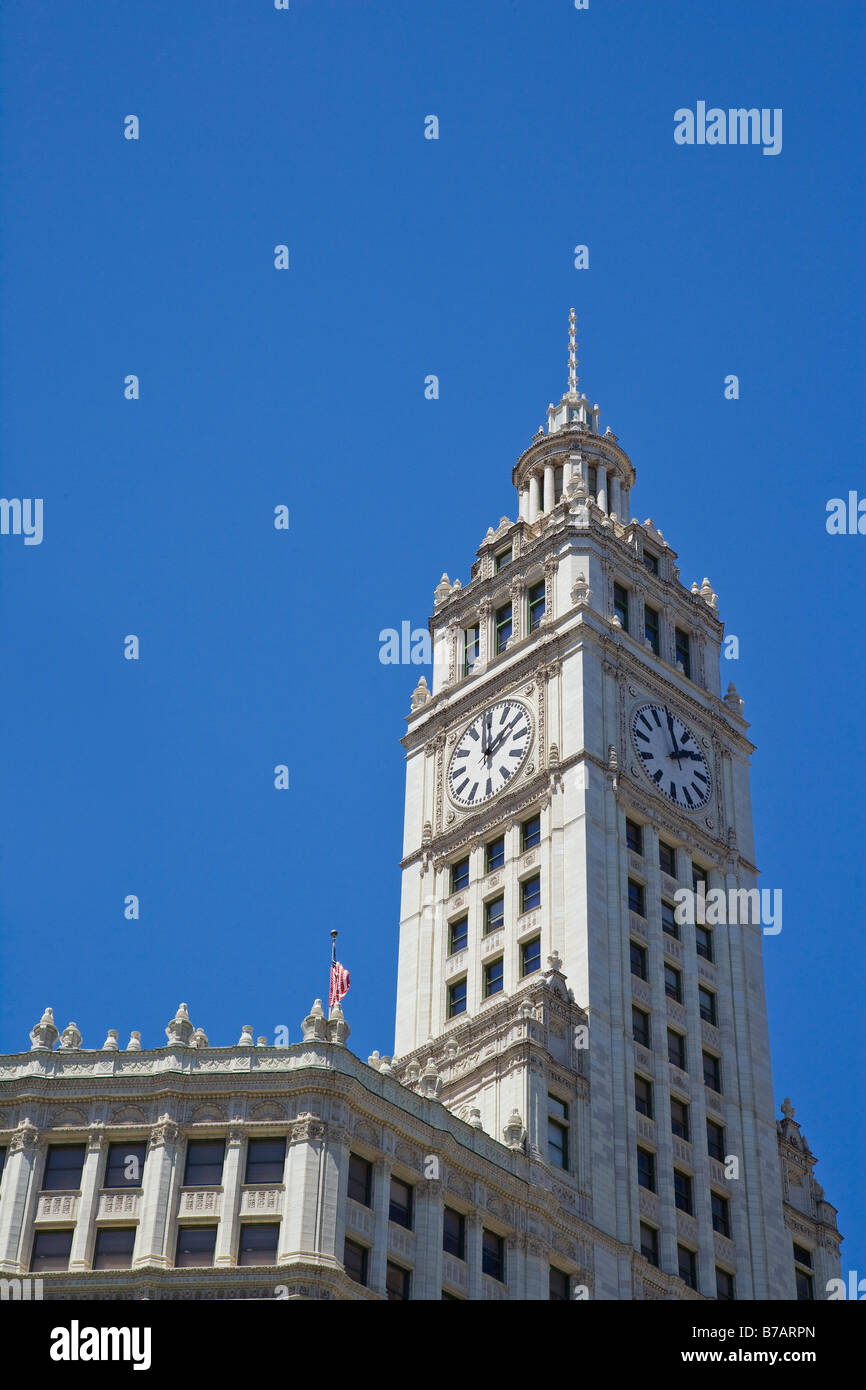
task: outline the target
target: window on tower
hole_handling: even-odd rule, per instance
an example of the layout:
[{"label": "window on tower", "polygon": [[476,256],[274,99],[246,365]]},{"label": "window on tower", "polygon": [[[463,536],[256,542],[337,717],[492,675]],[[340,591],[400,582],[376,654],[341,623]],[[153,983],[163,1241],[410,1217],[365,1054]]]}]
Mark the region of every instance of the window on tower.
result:
[{"label": "window on tower", "polygon": [[659,866],[661,871],[673,878],[676,878],[676,858],[675,849],[660,839],[658,843],[659,857]]},{"label": "window on tower", "polygon": [[650,551],[644,550],[643,555],[643,563],[649,572],[658,575],[659,571],[659,564],[658,557],[651,553]]},{"label": "window on tower", "polygon": [[795,1264],[796,1287],[798,1300],[810,1301],[814,1299],[814,1284],[812,1266],[812,1254],[810,1250],[794,1242],[793,1249]]},{"label": "window on tower", "polygon": [[483,998],[488,998],[504,990],[504,961],[502,956],[484,965],[483,990]]},{"label": "window on tower", "polygon": [[635,1110],[649,1119],[653,1119],[652,1086],[651,1081],[636,1073],[634,1079],[635,1101]]},{"label": "window on tower", "polygon": [[682,1211],[689,1215],[693,1215],[693,1181],[690,1175],[680,1170],[675,1168],[673,1172],[675,1205],[677,1209]]},{"label": "window on tower", "polygon": [[412,1229],[413,1189],[411,1185],[397,1178],[392,1177],[390,1187],[389,1212],[389,1221],[408,1229]]},{"label": "window on tower", "polygon": [[658,1230],[641,1221],[640,1229],[641,1254],[652,1266],[659,1267],[659,1253]]},{"label": "window on tower", "polygon": [[494,615],[495,623],[495,651],[497,655],[502,654],[505,650],[513,631],[512,616],[512,603],[507,603],[496,610]]},{"label": "window on tower", "polygon": [[541,624],[545,611],[545,584],[543,579],[528,588],[527,594],[528,610],[528,621],[529,631],[535,631]]},{"label": "window on tower", "polygon": [[484,934],[486,935],[502,927],[504,923],[504,897],[500,896],[485,903],[484,908]]},{"label": "window on tower", "polygon": [[373,1164],[367,1160],[356,1154],[350,1154],[348,1172],[348,1196],[360,1204],[369,1207],[371,1206]]},{"label": "window on tower", "polygon": [[589,465],[587,473],[587,482],[588,492],[594,501],[597,494],[597,468],[593,465]]},{"label": "window on tower", "polygon": [[712,929],[702,925],[697,924],[695,928],[695,942],[696,954],[704,959],[711,962],[714,960],[713,948],[713,934]]},{"label": "window on tower", "polygon": [[686,1040],[684,1035],[669,1027],[667,1031],[668,1055],[668,1062],[684,1072],[686,1068]]},{"label": "window on tower", "polygon": [[648,954],[646,948],[634,941],[630,941],[630,957],[631,973],[645,982],[648,978]]},{"label": "window on tower", "polygon": [[703,1051],[703,1077],[705,1086],[717,1093],[721,1094],[721,1062],[719,1056]]},{"label": "window on tower", "polygon": [[367,1247],[347,1238],[344,1244],[344,1265],[347,1276],[353,1281],[365,1286],[368,1279],[368,1269],[369,1251]]},{"label": "window on tower", "polygon": [[625,632],[629,632],[629,594],[627,588],[615,582],[613,592],[613,605],[614,615],[618,617],[621,627]]},{"label": "window on tower", "polygon": [[645,621],[645,637],[656,655],[660,654],[660,613],[646,604],[644,611]]},{"label": "window on tower", "polygon": [[728,1197],[711,1190],[711,1213],[713,1230],[726,1238],[731,1238],[730,1205]]},{"label": "window on tower", "polygon": [[465,1012],[467,1007],[467,979],[463,978],[450,984],[448,990],[448,1017],[452,1018]]},{"label": "window on tower", "polygon": [[666,963],[664,967],[664,974],[665,992],[668,997],[678,1003],[682,1003],[682,977],[681,973],[677,968]]},{"label": "window on tower", "polygon": [[466,948],[468,943],[468,916],[463,916],[449,924],[449,954],[453,954]]},{"label": "window on tower", "polygon": [[687,678],[691,679],[691,658],[689,634],[677,626],[675,630],[675,641],[676,661],[682,664],[684,672]]},{"label": "window on tower", "polygon": [[535,937],[530,940],[521,944],[521,978],[539,970],[541,963],[541,942],[540,937]]},{"label": "window on tower", "polygon": [[716,994],[702,986],[698,987],[698,997],[700,1018],[705,1022],[714,1026],[717,1024]]},{"label": "window on tower", "polygon": [[644,1010],[633,1004],[632,1012],[633,1039],[637,1043],[647,1048],[651,1047],[650,1015]]},{"label": "window on tower", "polygon": [[640,856],[643,856],[643,838],[642,840],[643,829],[641,825],[629,819],[626,819],[626,838],[627,848],[632,852]]},{"label": "window on tower", "polygon": [[734,1275],[728,1271],[716,1266],[716,1280],[717,1294],[716,1296],[719,1301],[733,1301],[735,1298],[735,1292]]},{"label": "window on tower", "polygon": [[654,1153],[639,1146],[637,1152],[637,1168],[638,1184],[650,1191],[656,1191],[656,1162]]},{"label": "window on tower", "polygon": [[570,1301],[570,1280],[569,1275],[553,1266],[549,1270],[549,1301]]},{"label": "window on tower", "polygon": [[478,624],[467,628],[464,632],[464,645],[463,676],[466,677],[470,674],[479,655],[480,630]]},{"label": "window on tower", "polygon": [[675,939],[679,939],[679,928],[676,922],[674,905],[666,900],[662,899],[661,904],[661,920],[663,932]]},{"label": "window on tower", "polygon": [[645,894],[644,885],[634,880],[628,879],[628,902],[629,910],[642,917],[645,917]]},{"label": "window on tower", "polygon": [[567,1170],[569,1165],[569,1111],[567,1103],[554,1095],[548,1094],[548,1161],[553,1166]]},{"label": "window on tower", "polygon": [[489,873],[504,866],[505,858],[505,843],[504,836],[499,836],[498,838],[488,843],[485,848],[485,871]]},{"label": "window on tower", "polygon": [[496,553],[494,559],[495,573],[500,571],[512,562],[513,558],[513,549],[509,546]]},{"label": "window on tower", "polygon": [[689,1107],[688,1103],[672,1095],[671,1100],[671,1129],[673,1134],[686,1142],[690,1141],[689,1114]]},{"label": "window on tower", "polygon": [[707,1118],[706,1124],[707,1134],[707,1147],[709,1157],[720,1163],[725,1162],[725,1131],[722,1125]]},{"label": "window on tower", "polygon": [[563,470],[562,466],[557,466],[554,471],[554,503],[559,503],[563,494]]},{"label": "window on tower", "polygon": [[468,887],[470,874],[469,869],[469,858],[466,857],[451,866],[451,891],[452,893],[464,890]]},{"label": "window on tower", "polygon": [[697,1267],[696,1252],[678,1244],[677,1250],[678,1254],[678,1269],[679,1277],[692,1289],[697,1289]]},{"label": "window on tower", "polygon": [[520,885],[521,914],[539,907],[541,902],[540,885],[540,875],[534,875],[533,877],[523,881]]},{"label": "window on tower", "polygon": [[443,1249],[445,1253],[452,1255],[461,1260],[465,1260],[465,1218],[464,1214],[446,1206],[444,1210],[443,1221]]},{"label": "window on tower", "polygon": [[500,1282],[505,1283],[505,1241],[502,1236],[483,1227],[482,1232],[482,1272]]},{"label": "window on tower", "polygon": [[537,814],[522,823],[521,828],[521,853],[539,845],[541,837],[541,816]]}]

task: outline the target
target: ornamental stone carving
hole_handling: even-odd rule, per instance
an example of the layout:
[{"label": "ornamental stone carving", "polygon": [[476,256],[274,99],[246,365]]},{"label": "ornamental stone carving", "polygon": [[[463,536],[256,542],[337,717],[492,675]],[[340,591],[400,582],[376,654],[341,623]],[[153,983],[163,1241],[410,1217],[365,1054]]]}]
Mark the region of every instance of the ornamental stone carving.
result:
[{"label": "ornamental stone carving", "polygon": [[54,1022],[53,1010],[47,1006],[41,1018],[30,1033],[31,1045],[31,1051],[52,1051],[58,1039],[59,1034]]}]

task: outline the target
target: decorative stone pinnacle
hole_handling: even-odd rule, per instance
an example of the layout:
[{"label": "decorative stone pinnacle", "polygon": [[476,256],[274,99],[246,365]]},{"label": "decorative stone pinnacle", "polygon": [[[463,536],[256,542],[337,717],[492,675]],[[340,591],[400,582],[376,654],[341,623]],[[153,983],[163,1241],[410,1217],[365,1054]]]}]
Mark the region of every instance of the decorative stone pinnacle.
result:
[{"label": "decorative stone pinnacle", "polygon": [[781,1110],[786,1119],[793,1120],[796,1111],[787,1096],[782,1103]]},{"label": "decorative stone pinnacle", "polygon": [[141,1051],[141,1031],[133,1030],[130,1035],[130,1039],[126,1051]]},{"label": "decorative stone pinnacle", "polygon": [[102,1050],[109,1051],[118,1051],[118,1030],[114,1029],[109,1029],[105,1040],[102,1046]]},{"label": "decorative stone pinnacle", "polygon": [[419,679],[418,683],[411,696],[411,708],[413,711],[419,708],[428,702],[431,697],[430,691],[425,676],[422,675]]},{"label": "decorative stone pinnacle", "polygon": [[30,1031],[31,1051],[52,1051],[58,1039],[59,1034],[54,1022],[53,1011],[50,1007],[46,1007],[45,1011],[36,1026]]},{"label": "decorative stone pinnacle", "polygon": [[61,1050],[75,1050],[80,1049],[82,1041],[82,1036],[75,1023],[71,1021],[64,1030],[60,1038],[60,1046]]},{"label": "decorative stone pinnacle", "polygon": [[576,317],[575,309],[571,307],[569,315],[569,359],[568,382],[568,394],[577,394],[578,377],[577,372],[578,358],[577,360]]},{"label": "decorative stone pinnacle", "polygon": [[243,1025],[241,1036],[238,1041],[237,1046],[254,1047],[253,1034],[253,1025]]},{"label": "decorative stone pinnacle", "polygon": [[562,961],[558,952],[554,950],[548,957],[548,967],[550,973],[561,973]]}]

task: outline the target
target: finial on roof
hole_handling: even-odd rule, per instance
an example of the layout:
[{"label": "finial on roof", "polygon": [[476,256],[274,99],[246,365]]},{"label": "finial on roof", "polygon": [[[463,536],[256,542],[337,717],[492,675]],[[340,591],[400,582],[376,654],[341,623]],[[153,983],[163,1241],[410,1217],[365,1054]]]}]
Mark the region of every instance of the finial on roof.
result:
[{"label": "finial on roof", "polygon": [[569,361],[568,394],[576,394],[578,382],[577,370],[578,360],[576,354],[577,349],[576,334],[576,317],[575,308],[571,307],[569,317]]}]

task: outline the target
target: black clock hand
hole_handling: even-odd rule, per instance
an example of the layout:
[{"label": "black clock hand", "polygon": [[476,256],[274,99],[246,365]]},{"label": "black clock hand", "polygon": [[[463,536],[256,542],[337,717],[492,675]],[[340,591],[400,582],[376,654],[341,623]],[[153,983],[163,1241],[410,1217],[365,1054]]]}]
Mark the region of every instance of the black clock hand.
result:
[{"label": "black clock hand", "polygon": [[488,753],[492,755],[503,739],[510,731],[523,715],[521,711],[507,726],[502,730],[488,750]]},{"label": "black clock hand", "polygon": [[670,756],[675,758],[680,753],[673,727],[673,720],[670,713],[666,708],[665,713],[669,731],[673,746]]}]

